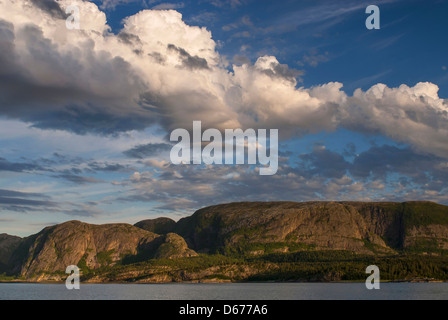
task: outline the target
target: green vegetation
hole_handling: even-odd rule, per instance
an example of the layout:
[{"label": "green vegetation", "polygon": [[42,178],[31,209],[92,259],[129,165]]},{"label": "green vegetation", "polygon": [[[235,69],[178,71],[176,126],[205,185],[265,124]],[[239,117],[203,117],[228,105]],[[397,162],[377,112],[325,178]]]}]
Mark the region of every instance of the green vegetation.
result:
[{"label": "green vegetation", "polygon": [[417,238],[413,244],[413,245],[406,248],[403,251],[404,254],[408,253],[409,254],[432,254],[440,256],[444,256],[448,257],[448,250],[444,249],[440,249],[437,239],[429,238]]},{"label": "green vegetation", "polygon": [[79,261],[77,265],[81,272],[86,274],[90,272],[89,266],[88,268],[86,261],[87,255],[88,254],[84,254],[82,258]]},{"label": "green vegetation", "polygon": [[259,242],[249,242],[245,240],[242,240],[237,243],[231,246],[227,246],[217,251],[220,252],[227,256],[245,257],[249,257],[255,255],[262,255],[269,254],[277,252],[293,252],[307,250],[311,250],[315,247],[312,245],[308,245],[303,243],[295,242],[265,242],[267,243]]},{"label": "green vegetation", "polygon": [[365,281],[367,276],[365,272],[366,267],[370,265],[377,265],[381,271],[381,280],[386,281],[397,281],[402,280],[425,279],[448,281],[448,257],[413,255],[380,257],[361,255],[348,251],[329,251],[303,251],[291,253],[273,253],[260,256],[244,257],[240,255],[230,256],[216,254],[212,255],[202,254],[196,257],[173,259],[152,259],[147,261],[129,265],[119,265],[112,267],[105,267],[84,273],[83,282],[98,276],[108,281],[142,281],[159,276],[163,276],[171,281],[190,281],[210,279],[228,281]]},{"label": "green vegetation", "polygon": [[97,260],[100,265],[108,265],[112,263],[112,260],[111,255],[115,253],[115,250],[109,250],[107,251],[99,252],[97,255]]},{"label": "green vegetation", "polygon": [[306,252],[299,252],[291,254],[273,254],[251,261],[256,263],[258,260],[274,262],[278,268],[266,273],[257,274],[247,279],[260,281],[273,280],[285,281],[289,280],[316,281],[361,281],[366,279],[365,268],[370,265],[375,265],[379,267],[381,271],[381,279],[384,281],[390,281],[420,279],[427,279],[448,280],[448,257],[443,257],[414,255],[381,257],[358,255],[352,252],[346,251],[310,251]]},{"label": "green vegetation", "polygon": [[[104,266],[94,270],[87,268],[84,256],[78,264],[82,272],[82,281],[91,280],[105,282],[111,281],[130,282],[158,282],[161,277],[165,281],[201,281],[205,280],[220,281],[365,281],[367,276],[365,272],[366,267],[370,265],[376,265],[381,269],[381,281],[397,281],[402,280],[425,279],[448,281],[448,257],[411,254],[381,257],[361,255],[348,251],[334,250],[318,251],[308,250],[289,253],[278,252],[256,256],[209,254],[200,254],[199,256],[174,259],[151,259],[146,261],[130,264],[120,264],[113,266]],[[0,281],[26,280],[23,278],[1,274]],[[56,273],[63,279],[66,274]]]},{"label": "green vegetation", "polygon": [[167,257],[173,255],[175,255],[178,251],[178,247],[176,247],[176,245],[172,243],[165,243],[161,244],[156,253],[157,257]]},{"label": "green vegetation", "polygon": [[[18,280],[18,277],[16,276],[7,275],[6,273],[2,273],[1,275],[0,273],[0,281],[6,282],[11,281]],[[21,278],[24,280],[26,279]]]},{"label": "green vegetation", "polygon": [[448,207],[434,203],[430,202],[409,202],[403,204],[403,216],[404,224],[406,229],[416,226],[427,226],[433,224],[448,225]]}]

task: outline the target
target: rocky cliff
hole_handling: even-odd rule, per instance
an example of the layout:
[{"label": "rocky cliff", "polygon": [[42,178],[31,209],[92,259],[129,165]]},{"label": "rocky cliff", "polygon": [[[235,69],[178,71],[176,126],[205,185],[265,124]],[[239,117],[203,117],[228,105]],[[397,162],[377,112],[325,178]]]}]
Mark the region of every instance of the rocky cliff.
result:
[{"label": "rocky cliff", "polygon": [[[161,236],[151,232],[126,224],[93,225],[76,221],[70,221],[65,223],[45,228],[39,233],[23,239],[18,244],[9,259],[8,263],[12,268],[11,273],[34,279],[36,275],[63,273],[68,265],[75,265],[85,270],[91,270],[113,265],[123,261],[135,262],[144,259],[149,259],[159,256],[170,259],[182,256],[195,256],[195,252],[187,248],[185,242],[180,236],[174,235]],[[39,276],[39,281],[46,278]]]},{"label": "rocky cliff", "polygon": [[[409,254],[443,256],[448,253],[448,207],[430,202],[409,202],[403,203],[381,202],[375,203],[355,202],[244,202],[220,205],[204,208],[177,222],[166,218],[142,221],[135,225],[121,224],[95,225],[73,221],[45,228],[41,232],[23,239],[3,234],[0,237],[0,271],[30,279],[43,280],[47,274],[63,274],[68,265],[77,265],[86,272],[107,268],[134,265],[134,275],[141,274],[138,264],[147,261],[198,257],[197,253],[220,254],[227,257],[263,257],[270,254],[280,254],[289,255],[302,252],[351,252],[358,255],[377,257],[404,255]],[[178,274],[171,279],[183,278],[182,271],[170,265]],[[156,276],[165,278],[163,271]],[[94,274],[99,280],[102,275]]]},{"label": "rocky cliff", "polygon": [[435,253],[448,247],[448,207],[430,202],[409,202],[403,203],[381,202],[374,203],[356,202],[252,202],[250,203],[234,203],[209,207],[199,210],[193,216],[180,219],[173,231],[183,236],[193,249],[203,252],[214,252],[218,250],[254,250],[261,253],[268,248],[286,251],[299,247],[321,250],[345,250],[368,254],[389,254],[404,251]]},{"label": "rocky cliff", "polygon": [[22,239],[19,237],[13,236],[6,234],[2,233],[4,234],[0,234],[0,273],[7,272],[10,267],[9,263],[12,255],[19,245],[21,243]]}]

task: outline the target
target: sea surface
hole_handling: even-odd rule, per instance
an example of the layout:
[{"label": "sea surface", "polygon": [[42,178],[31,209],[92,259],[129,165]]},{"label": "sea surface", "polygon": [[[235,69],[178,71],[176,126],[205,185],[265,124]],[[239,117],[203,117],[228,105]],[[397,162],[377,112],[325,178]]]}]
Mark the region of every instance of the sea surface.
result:
[{"label": "sea surface", "polygon": [[221,284],[81,284],[79,290],[67,290],[64,284],[0,283],[0,300],[134,300],[340,300],[411,300],[415,299],[422,300],[448,300],[448,283],[381,283],[380,290],[368,290],[364,283],[243,283]]}]

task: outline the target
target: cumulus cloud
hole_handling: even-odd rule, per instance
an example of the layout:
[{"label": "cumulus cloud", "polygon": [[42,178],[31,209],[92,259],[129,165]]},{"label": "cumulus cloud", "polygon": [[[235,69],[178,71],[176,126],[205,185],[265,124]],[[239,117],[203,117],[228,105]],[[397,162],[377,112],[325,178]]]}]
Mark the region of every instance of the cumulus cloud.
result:
[{"label": "cumulus cloud", "polygon": [[413,88],[403,84],[397,88],[390,88],[383,84],[375,85],[365,92],[358,88],[341,111],[341,123],[347,128],[363,132],[380,133],[398,141],[411,144],[421,150],[443,157],[448,157],[448,146],[446,138],[448,134],[448,101],[438,97],[438,85],[426,82],[416,84]]},{"label": "cumulus cloud", "polygon": [[[203,127],[224,128],[279,128],[282,138],[344,127],[359,132],[378,133],[441,157],[448,157],[448,145],[445,140],[448,133],[448,113],[447,102],[439,97],[437,84],[419,83],[412,87],[403,85],[393,89],[379,83],[366,91],[357,89],[351,97],[342,90],[343,83],[333,82],[309,88],[298,87],[298,80],[302,73],[279,62],[274,56],[259,57],[255,63],[228,66],[216,50],[216,43],[207,29],[187,25],[182,19],[182,15],[174,10],[144,10],[125,19],[123,28],[117,35],[111,32],[104,13],[92,2],[64,0],[39,2],[30,0],[17,1],[5,0],[0,3],[0,115],[25,121],[42,128],[69,130],[78,133],[116,134],[123,131],[143,129],[154,123],[160,124],[168,131],[177,128],[191,128],[193,120],[202,120]],[[54,19],[58,12],[73,4],[79,5],[81,15],[80,30],[66,30],[64,19]],[[104,7],[120,1],[103,1]]]},{"label": "cumulus cloud", "polygon": [[31,0],[32,3],[39,8],[47,12],[53,16],[53,17],[61,19],[66,19],[67,15],[61,8],[57,2],[53,0]]},{"label": "cumulus cloud", "polygon": [[187,51],[182,48],[177,47],[173,44],[169,44],[168,47],[169,50],[172,50],[178,53],[182,60],[182,65],[187,68],[194,69],[209,69],[208,67],[207,60],[203,58],[201,58],[197,56],[191,56]]}]

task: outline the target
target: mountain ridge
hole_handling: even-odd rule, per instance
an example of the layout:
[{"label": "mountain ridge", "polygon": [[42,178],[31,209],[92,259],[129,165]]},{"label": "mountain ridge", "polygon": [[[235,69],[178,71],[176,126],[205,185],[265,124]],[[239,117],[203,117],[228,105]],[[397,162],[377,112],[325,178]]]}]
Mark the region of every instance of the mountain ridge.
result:
[{"label": "mountain ridge", "polygon": [[[61,280],[68,265],[78,265],[83,273],[96,281],[105,282],[115,279],[130,281],[185,281],[191,278],[205,279],[214,275],[219,270],[219,277],[226,279],[249,279],[282,267],[269,261],[273,256],[276,260],[293,259],[288,263],[297,268],[293,261],[311,254],[334,257],[349,264],[356,259],[347,260],[347,256],[381,259],[388,257],[416,256],[445,257],[448,252],[448,206],[425,201],[398,202],[315,201],[307,202],[237,202],[206,207],[198,210],[191,216],[185,217],[176,222],[168,218],[147,219],[134,224],[113,224],[95,225],[74,220],[45,228],[38,233],[24,238],[0,234],[0,273],[30,281]],[[195,271],[187,276],[181,266],[197,263]],[[240,263],[242,269],[237,270]]]}]

